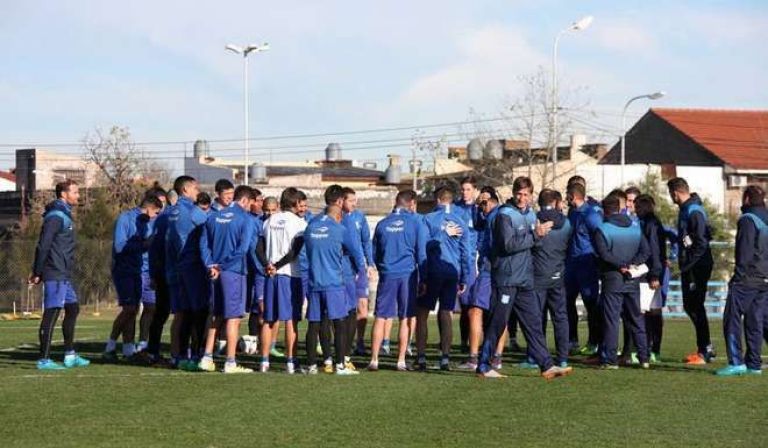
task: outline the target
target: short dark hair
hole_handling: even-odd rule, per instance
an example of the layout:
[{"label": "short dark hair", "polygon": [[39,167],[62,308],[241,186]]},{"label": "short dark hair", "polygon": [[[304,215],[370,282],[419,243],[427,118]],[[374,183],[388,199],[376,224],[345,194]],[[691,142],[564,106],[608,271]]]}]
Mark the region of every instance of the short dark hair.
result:
[{"label": "short dark hair", "polygon": [[300,200],[299,195],[299,190],[293,187],[289,187],[284,189],[280,197],[280,208],[285,211],[289,210],[297,206],[297,205]]},{"label": "short dark hair", "polygon": [[671,179],[667,182],[668,189],[673,192],[681,192],[686,193],[690,191],[689,186],[687,182],[684,178],[680,177],[676,177]]},{"label": "short dark hair", "polygon": [[324,198],[326,205],[332,205],[336,203],[340,199],[344,199],[345,195],[344,192],[344,188],[340,185],[336,184],[332,184],[326,188],[324,194]]},{"label": "short dark hair", "polygon": [[452,200],[455,196],[453,189],[446,185],[444,185],[439,187],[435,190],[434,195],[435,200],[440,201],[447,201]]},{"label": "short dark hair", "polygon": [[165,189],[164,189],[158,185],[155,185],[146,191],[144,195],[145,197],[152,196],[158,198],[163,197],[167,197],[167,193]]},{"label": "short dark hair", "polygon": [[173,188],[178,195],[182,195],[185,187],[189,183],[196,182],[196,180],[193,176],[183,175],[176,178],[174,182]]},{"label": "short dark hair", "polygon": [[255,197],[262,196],[263,194],[258,188],[252,187],[251,188],[252,190],[255,196]]},{"label": "short dark hair", "polygon": [[498,193],[494,187],[490,186],[485,186],[480,189],[480,194],[486,193],[489,195],[490,199],[498,203],[500,202],[500,199]]},{"label": "short dark hair", "polygon": [[298,190],[297,193],[297,203],[303,201],[307,201],[308,199],[307,195],[301,190]]},{"label": "short dark hair", "polygon": [[461,179],[459,185],[469,184],[476,188],[478,184],[477,179],[473,176],[466,176]]},{"label": "short dark hair", "polygon": [[613,214],[620,213],[620,201],[618,196],[610,194],[604,198],[601,204],[603,209],[606,216]]},{"label": "short dark hair", "polygon": [[626,201],[627,199],[627,195],[624,190],[618,188],[613,190],[607,195],[610,196],[614,196],[622,200]]},{"label": "short dark hair", "polygon": [[765,192],[760,186],[754,185],[749,185],[744,189],[742,200],[749,198],[750,206],[765,206]]},{"label": "short dark hair", "polygon": [[518,192],[524,189],[528,188],[532,194],[534,190],[533,183],[530,178],[525,176],[521,176],[514,179],[513,184],[513,192]]},{"label": "short dark hair", "polygon": [[540,208],[548,207],[554,205],[558,201],[558,197],[559,193],[553,189],[545,188],[540,193],[538,197],[538,204]]},{"label": "short dark hair", "polygon": [[653,197],[647,194],[641,194],[635,198],[635,212],[639,218],[643,218],[655,214],[655,201]]},{"label": "short dark hair", "polygon": [[151,207],[159,209],[163,209],[163,204],[157,196],[153,195],[145,195],[142,200],[140,204],[140,208],[144,208]]},{"label": "short dark hair", "polygon": [[582,199],[586,197],[586,193],[584,185],[578,183],[574,183],[567,186],[566,194],[569,196],[582,198]]},{"label": "short dark hair", "polygon": [[244,197],[246,197],[251,200],[255,200],[255,195],[253,189],[246,185],[241,185],[235,188],[233,200],[238,201]]},{"label": "short dark hair", "polygon": [[201,192],[197,195],[196,200],[196,204],[199,205],[210,205],[212,201],[210,195],[205,192]]},{"label": "short dark hair", "polygon": [[343,189],[344,199],[351,195],[356,195],[356,194],[355,190],[349,187],[344,187]]},{"label": "short dark hair", "polygon": [[55,185],[55,194],[57,199],[62,197],[63,192],[69,192],[70,188],[74,185],[79,185],[76,181],[71,179],[67,179],[61,182],[60,182]]},{"label": "short dark hair", "polygon": [[634,186],[628,186],[624,191],[625,194],[628,195],[632,194],[636,197],[640,196],[642,193],[640,189],[638,187]]},{"label": "short dark hair", "polygon": [[569,187],[574,184],[579,184],[585,187],[586,190],[586,182],[585,178],[579,175],[574,175],[569,178],[567,183],[567,187]]},{"label": "short dark hair", "polygon": [[214,184],[214,189],[217,194],[221,194],[223,191],[230,190],[235,188],[234,185],[230,180],[226,179],[220,179]]},{"label": "short dark hair", "polygon": [[395,199],[396,205],[400,206],[404,206],[408,203],[412,201],[416,200],[417,196],[416,191],[408,189],[398,192]]}]

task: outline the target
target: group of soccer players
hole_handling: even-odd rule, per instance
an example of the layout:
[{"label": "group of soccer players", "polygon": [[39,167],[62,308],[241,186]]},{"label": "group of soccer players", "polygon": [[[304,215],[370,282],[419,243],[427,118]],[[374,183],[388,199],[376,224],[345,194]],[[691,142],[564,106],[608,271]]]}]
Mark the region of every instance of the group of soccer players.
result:
[{"label": "group of soccer players", "polygon": [[[379,352],[387,349],[393,319],[399,319],[397,371],[427,370],[428,315],[436,309],[441,370],[450,370],[454,314],[460,311],[461,347],[469,356],[458,368],[489,378],[502,377],[501,353],[519,324],[526,342],[527,358],[519,367],[538,369],[546,380],[570,374],[569,355],[581,355],[604,369],[616,369],[622,363],[646,367],[660,359],[664,307],[670,274],[667,241],[678,247],[684,307],[696,330],[697,350],[686,358],[687,364],[704,365],[714,358],[704,302],[713,264],[710,227],[701,200],[681,177],[668,181],[670,197],[680,208],[676,230],[665,228],[655,214],[655,199],[634,187],[613,191],[599,203],[587,195],[585,179],[576,175],[569,180],[565,194],[544,188],[535,199],[533,182],[525,176],[514,179],[512,198],[504,202],[494,187],[480,186],[472,176],[461,180],[459,199],[448,185],[434,190],[435,208],[424,216],[416,212],[417,194],[409,189],[398,193],[392,211],[370,231],[353,189],[334,184],[325,190],[325,209],[313,217],[308,211],[306,194],[295,188],[286,188],[278,198],[264,198],[258,189],[224,180],[215,183],[215,199],[200,191],[196,179],[180,175],[169,193],[157,186],[146,192],[137,207],[119,215],[114,232],[112,275],[121,308],[106,344],[104,358],[115,361],[118,339],[122,335],[122,357],[189,370],[216,371],[215,355],[223,352],[223,373],[247,373],[253,371],[237,363],[238,348],[259,347],[261,372],[268,372],[280,326],[284,329],[286,373],[318,374],[318,355],[322,353],[323,371],[340,375],[357,375],[350,354],[364,355],[370,279],[378,271],[369,371],[379,370]],[[762,188],[751,186],[745,190],[736,239],[736,268],[731,283],[724,323],[729,366],[717,372],[725,376],[759,372],[765,302],[768,291],[768,220]],[[71,283],[75,233],[70,210],[79,200],[76,182],[58,184],[57,199],[47,209],[30,281],[45,284],[45,310],[40,332],[41,357],[37,368],[49,370],[88,365],[89,361],[75,354],[73,342],[78,300]],[[51,333],[64,307],[65,366],[50,360]],[[588,320],[588,342],[579,346],[576,298],[581,296]],[[307,318],[305,367],[298,363],[298,322]],[[160,356],[161,335],[172,313],[170,362]],[[545,337],[548,318],[554,326],[555,355],[550,354]],[[416,341],[415,363],[406,365],[413,335]],[[248,313],[248,335],[240,338],[240,322]],[[620,321],[624,326],[624,348],[618,353]],[[741,347],[742,321],[747,337],[746,358]],[[135,341],[136,320],[139,324],[139,343]]]}]

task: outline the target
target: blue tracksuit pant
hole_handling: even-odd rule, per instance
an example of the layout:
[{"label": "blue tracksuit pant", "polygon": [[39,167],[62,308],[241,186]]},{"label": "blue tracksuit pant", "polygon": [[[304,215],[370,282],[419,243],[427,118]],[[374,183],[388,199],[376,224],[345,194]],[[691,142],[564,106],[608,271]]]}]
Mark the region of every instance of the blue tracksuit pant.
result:
[{"label": "blue tracksuit pant", "polygon": [[600,347],[600,356],[602,364],[617,364],[617,352],[620,326],[619,322],[622,313],[628,324],[633,339],[637,345],[638,358],[641,363],[648,362],[649,358],[644,317],[640,307],[640,296],[638,284],[626,285],[623,290],[603,292],[600,297],[600,307],[603,319],[603,341]]},{"label": "blue tracksuit pant", "polygon": [[[723,327],[729,365],[741,365],[746,364],[749,369],[757,370],[761,369],[761,351],[764,313],[768,299],[768,291],[760,290],[737,284],[730,284],[728,296],[723,318]],[[746,356],[742,356],[742,318],[746,344]]]},{"label": "blue tracksuit pant", "polygon": [[567,314],[564,285],[546,289],[538,289],[534,291],[542,313],[542,333],[546,338],[547,316],[547,311],[553,321],[557,358],[557,363],[567,362],[570,347],[569,338],[569,323]]}]

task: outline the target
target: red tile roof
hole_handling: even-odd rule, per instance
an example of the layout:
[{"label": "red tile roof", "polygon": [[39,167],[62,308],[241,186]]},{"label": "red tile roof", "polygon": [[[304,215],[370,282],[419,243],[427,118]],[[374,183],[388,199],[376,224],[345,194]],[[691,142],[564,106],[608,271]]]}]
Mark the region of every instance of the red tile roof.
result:
[{"label": "red tile roof", "polygon": [[12,173],[4,171],[0,171],[0,178],[7,180],[11,182],[16,182],[16,176]]},{"label": "red tile roof", "polygon": [[768,169],[768,111],[760,110],[675,109],[668,108],[652,108],[652,112],[666,121],[705,148],[728,165],[738,169]]}]

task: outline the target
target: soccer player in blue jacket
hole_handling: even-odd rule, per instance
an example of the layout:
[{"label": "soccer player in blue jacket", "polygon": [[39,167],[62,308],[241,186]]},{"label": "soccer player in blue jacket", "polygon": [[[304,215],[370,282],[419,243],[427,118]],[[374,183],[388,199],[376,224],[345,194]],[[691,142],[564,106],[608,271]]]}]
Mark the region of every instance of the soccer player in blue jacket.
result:
[{"label": "soccer player in blue jacket", "polygon": [[427,237],[426,228],[411,210],[416,200],[416,193],[412,190],[405,190],[398,193],[393,212],[379,222],[375,228],[373,240],[373,256],[379,275],[375,311],[375,321],[373,329],[371,360],[367,370],[376,371],[379,365],[379,353],[384,337],[386,320],[399,318],[398,353],[397,370],[402,371],[408,370],[405,362],[410,332],[409,318],[415,315],[414,309],[419,280],[426,278],[426,243]]},{"label": "soccer player in blue jacket", "polygon": [[470,335],[472,331],[470,321],[469,312],[473,301],[472,296],[474,293],[474,284],[478,274],[478,268],[475,260],[478,249],[478,239],[481,216],[481,210],[477,203],[477,199],[479,194],[477,180],[471,176],[467,176],[460,181],[461,197],[455,202],[456,212],[462,215],[469,232],[469,250],[472,258],[471,263],[471,267],[468,278],[465,292],[459,295],[459,305],[461,310],[460,325],[461,348],[462,352],[468,352]]},{"label": "soccer player in blue jacket", "polygon": [[[175,358],[174,362],[179,368],[189,370],[198,370],[198,358],[201,354],[208,314],[208,278],[200,256],[200,238],[208,216],[192,202],[198,197],[199,189],[197,181],[191,176],[181,175],[174,180],[174,190],[180,196],[175,206],[170,207],[165,238],[166,242],[166,255],[165,259],[166,279],[171,295],[171,309],[174,314],[174,320],[171,327],[172,337],[172,354]],[[188,351],[191,351],[191,359],[188,358]]]},{"label": "soccer player in blue jacket", "polygon": [[234,190],[232,206],[221,207],[211,213],[203,229],[200,240],[200,255],[211,282],[209,290],[212,313],[212,319],[207,333],[204,354],[199,364],[200,370],[211,372],[217,369],[213,360],[214,345],[223,320],[226,336],[226,362],[223,369],[223,373],[251,373],[252,369],[237,365],[235,357],[241,319],[245,312],[247,289],[247,266],[248,252],[252,244],[253,227],[248,210],[253,199],[253,192],[250,187],[243,185]]},{"label": "soccer player in blue jacket", "polygon": [[711,341],[710,332],[705,306],[708,283],[712,273],[714,263],[710,247],[711,233],[707,216],[700,198],[696,193],[692,193],[686,180],[678,177],[668,181],[669,194],[673,201],[680,208],[677,222],[678,232],[678,260],[680,271],[684,310],[691,320],[695,328],[697,344],[697,351],[688,355],[685,359],[687,365],[704,365],[712,360],[715,355]]},{"label": "soccer player in blue jacket", "polygon": [[355,355],[365,355],[365,345],[364,340],[367,323],[369,296],[369,279],[373,274],[374,264],[372,250],[371,234],[365,214],[357,208],[358,199],[354,189],[345,186],[342,209],[345,217],[353,222],[356,237],[360,242],[367,268],[356,276],[356,324],[349,336],[353,339],[356,333],[356,344]]},{"label": "soccer player in blue jacket", "polygon": [[[761,364],[762,328],[764,315],[768,301],[768,211],[765,205],[765,191],[758,186],[750,185],[744,191],[742,201],[742,214],[738,221],[736,239],[734,273],[730,281],[727,301],[723,319],[724,334],[729,365],[716,371],[718,376],[732,376],[748,374],[762,375]],[[742,350],[742,335],[746,341],[746,357]]]},{"label": "soccer player in blue jacket", "polygon": [[[151,286],[155,294],[155,305],[148,331],[147,348],[142,352],[144,361],[151,365],[163,361],[160,351],[162,336],[164,327],[170,314],[170,293],[166,280],[165,257],[165,238],[171,204],[168,198],[169,193],[159,187],[155,187],[147,191],[145,195],[157,197],[164,205],[163,209],[153,222],[153,237],[148,252],[149,273]],[[142,312],[142,322],[144,319],[144,312]]]},{"label": "soccer player in blue jacket", "polygon": [[135,326],[140,304],[149,288],[148,279],[144,272],[148,270],[146,255],[152,240],[152,222],[163,207],[158,197],[145,196],[137,207],[121,213],[116,220],[113,235],[112,262],[112,277],[121,310],[114,320],[110,336],[105,346],[104,359],[116,360],[115,352],[118,336],[123,335],[122,351],[124,358],[129,359],[135,354]]},{"label": "soccer player in blue jacket", "polygon": [[594,239],[595,249],[599,259],[599,267],[601,274],[601,285],[600,308],[603,314],[603,339],[599,352],[599,364],[606,369],[618,369],[617,357],[619,320],[623,310],[624,318],[628,321],[632,337],[637,346],[639,361],[644,368],[648,368],[649,356],[644,321],[640,307],[639,279],[632,276],[632,268],[645,263],[650,255],[650,250],[639,223],[622,212],[619,196],[609,194],[602,203],[605,219],[595,232]]},{"label": "soccer player in blue jacket", "polygon": [[426,344],[428,336],[427,320],[429,313],[439,301],[438,320],[441,353],[440,368],[444,370],[450,370],[450,352],[452,340],[452,313],[456,305],[457,295],[465,291],[470,268],[469,232],[462,216],[456,213],[453,204],[454,193],[447,187],[440,187],[435,191],[436,209],[424,217],[428,235],[427,245],[426,294],[417,299],[417,348],[418,354],[416,367],[421,371],[426,371]]},{"label": "soccer player in blue jacket", "polygon": [[[602,222],[602,216],[599,207],[587,201],[585,185],[577,181],[569,184],[567,188],[566,196],[569,206],[568,217],[572,230],[572,235],[568,250],[565,271],[566,301],[569,319],[569,337],[572,350],[584,355],[593,355],[597,353],[598,345],[602,339],[601,330],[601,324],[602,318],[597,307],[599,295],[599,276],[592,237],[596,229]],[[576,298],[580,295],[587,312],[588,330],[588,340],[586,345],[579,350],[578,343],[578,316],[576,306]]]},{"label": "soccer player in blue jacket", "polygon": [[505,376],[492,369],[491,361],[501,336],[506,328],[512,308],[516,311],[527,343],[529,356],[534,360],[541,370],[541,375],[548,380],[568,374],[573,370],[569,367],[562,368],[555,366],[548,351],[542,329],[541,309],[534,295],[534,269],[531,251],[536,241],[548,234],[553,226],[552,222],[543,224],[537,221],[535,213],[531,208],[533,185],[528,177],[518,177],[513,183],[514,199],[500,208],[492,224],[492,247],[491,258],[493,291],[489,314],[484,329],[484,339],[480,358],[476,372],[479,376],[487,378],[497,378]]},{"label": "soccer player in blue jacket", "polygon": [[361,252],[354,249],[358,239],[357,235],[341,224],[342,216],[342,209],[336,205],[329,205],[324,214],[313,219],[304,232],[304,237],[307,256],[309,262],[310,288],[307,310],[307,319],[309,323],[306,339],[308,374],[317,374],[317,346],[321,323],[325,319],[331,321],[334,329],[336,358],[336,375],[354,375],[360,373],[355,370],[347,367],[346,358],[348,351],[348,338],[346,332],[353,330],[347,327],[349,310],[343,270],[344,252],[354,254],[353,269],[356,273],[365,271],[365,262]]},{"label": "soccer player in blue jacket", "polygon": [[[66,180],[56,185],[55,190],[56,200],[46,206],[39,240],[35,252],[35,256],[29,284],[44,284],[44,310],[39,332],[40,356],[36,367],[41,370],[59,370],[67,368],[88,366],[90,362],[76,353],[74,347],[74,334],[79,307],[77,295],[72,284],[72,273],[74,262],[76,239],[71,210],[79,202],[79,187],[74,180]],[[51,360],[50,351],[53,330],[63,307],[65,315],[62,325],[65,353],[63,366]]]},{"label": "soccer player in blue jacket", "polygon": [[551,189],[544,189],[540,192],[538,200],[539,210],[536,217],[540,223],[552,222],[552,227],[549,233],[538,240],[532,249],[534,268],[534,292],[542,313],[542,332],[546,334],[547,311],[551,317],[553,324],[557,357],[556,361],[559,366],[566,367],[568,362],[569,348],[569,336],[567,311],[564,281],[565,261],[572,231],[570,223],[559,208],[562,198],[559,192]]},{"label": "soccer player in blue jacket", "polygon": [[261,245],[261,250],[258,250],[263,239],[263,225],[266,217],[262,209],[264,199],[260,190],[253,188],[255,198],[251,205],[249,216],[253,229],[251,246],[248,253],[248,279],[249,299],[247,302],[247,307],[250,314],[248,322],[248,334],[253,337],[258,338],[261,333],[261,329],[263,324],[262,316],[264,303],[263,303],[265,288],[266,274],[265,267],[268,263],[264,255],[263,242]]},{"label": "soccer player in blue jacket", "polygon": [[225,208],[232,206],[234,198],[235,188],[232,182],[227,179],[219,179],[214,186],[214,190],[216,194],[216,197],[211,204],[210,209],[213,211],[219,211]]}]

